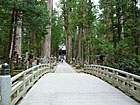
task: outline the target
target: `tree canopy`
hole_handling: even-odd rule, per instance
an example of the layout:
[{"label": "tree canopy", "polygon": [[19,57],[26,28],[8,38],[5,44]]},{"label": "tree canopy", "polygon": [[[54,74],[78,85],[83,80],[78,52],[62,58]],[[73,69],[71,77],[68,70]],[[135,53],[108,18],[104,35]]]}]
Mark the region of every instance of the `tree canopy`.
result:
[{"label": "tree canopy", "polygon": [[45,42],[49,27],[51,27],[51,55],[58,56],[61,44],[66,46],[66,56],[68,64],[74,58],[78,60],[81,65],[82,66],[85,61],[91,64],[98,64],[105,65],[120,69],[137,74],[140,74],[140,69],[139,65],[140,61],[140,9],[138,5],[138,0],[99,0],[99,4],[96,4],[90,0],[60,0],[59,8],[61,8],[61,12],[54,9],[51,17],[50,18],[48,7],[46,0],[1,0],[0,4],[0,56],[3,57],[7,61],[13,62],[12,58],[13,59],[15,54],[15,50],[17,46],[17,42],[21,40],[22,55],[25,55],[26,50],[31,51],[32,49],[36,56],[42,56],[43,46]]}]

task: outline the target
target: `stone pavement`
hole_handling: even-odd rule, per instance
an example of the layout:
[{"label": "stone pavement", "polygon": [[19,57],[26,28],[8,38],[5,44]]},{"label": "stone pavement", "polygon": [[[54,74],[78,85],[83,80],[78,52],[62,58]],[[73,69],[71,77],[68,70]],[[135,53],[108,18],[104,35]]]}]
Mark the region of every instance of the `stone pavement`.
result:
[{"label": "stone pavement", "polygon": [[56,73],[76,73],[76,71],[69,65],[65,62],[61,63],[60,62],[56,69],[55,72]]},{"label": "stone pavement", "polygon": [[109,84],[96,77],[87,74],[81,73],[76,73],[72,68],[72,67],[65,63],[60,63],[57,67],[56,72],[54,73],[49,73],[44,76],[31,88],[27,94],[21,101],[19,104],[20,105],[139,105],[139,103],[138,103],[120,91]]}]

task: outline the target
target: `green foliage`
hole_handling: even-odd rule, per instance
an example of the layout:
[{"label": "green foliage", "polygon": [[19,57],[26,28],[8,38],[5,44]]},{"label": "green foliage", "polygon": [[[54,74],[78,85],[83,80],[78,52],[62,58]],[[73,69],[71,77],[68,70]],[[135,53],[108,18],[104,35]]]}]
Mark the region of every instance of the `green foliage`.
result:
[{"label": "green foliage", "polygon": [[[26,49],[30,50],[30,48],[35,48],[37,49],[41,47],[41,44],[33,44],[33,40],[37,43],[41,43],[47,33],[47,28],[46,28],[49,23],[50,25],[49,18],[48,8],[47,5],[46,0],[40,0],[42,1],[34,0],[24,0],[20,1],[14,0],[1,0],[0,3],[0,44],[5,45],[7,46],[7,47],[0,49],[1,53],[3,51],[7,51],[8,46],[9,45],[7,44],[12,42],[8,42],[10,30],[10,26],[17,27],[15,26],[22,27],[23,37],[24,35],[23,40],[24,44],[22,45],[23,51],[24,53]],[[12,12],[13,8],[14,9],[18,11],[18,18],[21,19],[22,22],[21,23],[19,22],[16,24],[11,24]],[[0,56],[4,56],[3,54]]]},{"label": "green foliage", "polygon": [[[101,6],[99,6],[102,11],[102,12],[100,15],[96,24],[96,28],[94,34],[95,39],[92,39],[93,51],[93,55],[105,55],[106,57],[106,59],[103,64],[111,67],[116,68],[140,75],[140,69],[139,65],[140,61],[140,48],[137,46],[140,46],[140,11],[136,5],[136,4],[134,1],[130,0],[110,0],[104,1],[106,0],[100,0],[99,5]],[[138,51],[139,49],[139,53]]]},{"label": "green foliage", "polygon": [[122,55],[118,54],[120,55],[115,54],[117,55],[112,54],[111,56],[110,54],[110,57],[107,61],[107,62],[102,63],[107,66],[115,68],[129,72],[135,74],[140,75],[140,66],[139,68],[140,58],[139,60],[140,57],[135,55],[129,55],[131,54],[128,55],[124,54],[126,55],[120,54]]},{"label": "green foliage", "polygon": [[63,22],[61,14],[60,16],[59,13],[55,10],[53,10],[52,21],[51,23],[52,27],[52,33],[51,31],[52,34],[51,39],[52,53],[53,55],[58,56],[59,52],[59,47],[63,45],[65,42],[63,28]]}]

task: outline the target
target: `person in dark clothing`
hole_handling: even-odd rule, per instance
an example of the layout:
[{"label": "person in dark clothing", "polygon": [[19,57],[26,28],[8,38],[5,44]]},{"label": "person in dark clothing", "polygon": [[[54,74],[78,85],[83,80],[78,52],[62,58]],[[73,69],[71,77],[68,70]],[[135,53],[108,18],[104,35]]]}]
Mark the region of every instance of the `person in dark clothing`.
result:
[{"label": "person in dark clothing", "polygon": [[63,59],[61,61],[63,64]]},{"label": "person in dark clothing", "polygon": [[33,51],[31,51],[31,53],[29,55],[30,63],[30,67],[32,67],[32,62],[34,62],[34,58],[33,60],[34,56]]},{"label": "person in dark clothing", "polygon": [[106,56],[102,55],[98,58],[100,58],[102,64],[104,61],[104,57]]}]

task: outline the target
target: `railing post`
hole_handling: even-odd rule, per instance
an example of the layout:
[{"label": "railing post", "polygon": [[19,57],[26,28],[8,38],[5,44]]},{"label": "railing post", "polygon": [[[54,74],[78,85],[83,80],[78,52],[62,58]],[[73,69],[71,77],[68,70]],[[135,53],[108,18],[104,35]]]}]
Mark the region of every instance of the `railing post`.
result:
[{"label": "railing post", "polygon": [[130,86],[130,82],[135,80],[134,79],[134,78],[129,75],[126,75],[127,79],[127,87],[126,92],[127,90],[128,94],[131,89],[134,90],[134,86]]},{"label": "railing post", "polygon": [[10,105],[10,99],[11,85],[11,76],[9,74],[8,66],[10,66],[6,63],[5,62],[2,66],[2,68],[0,76],[0,98],[1,96],[0,101],[0,105]]},{"label": "railing post", "polygon": [[118,72],[117,71],[113,71],[112,78],[112,84],[116,87],[118,83],[117,78]]}]

